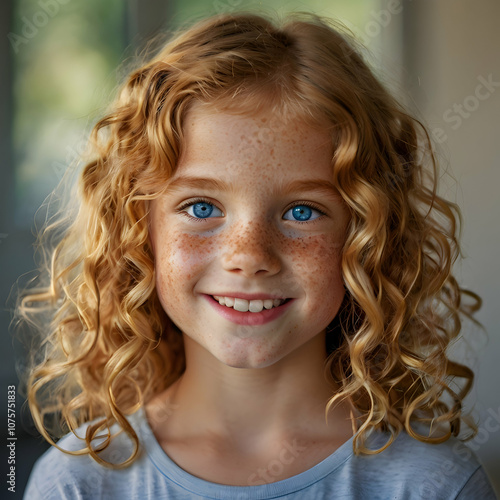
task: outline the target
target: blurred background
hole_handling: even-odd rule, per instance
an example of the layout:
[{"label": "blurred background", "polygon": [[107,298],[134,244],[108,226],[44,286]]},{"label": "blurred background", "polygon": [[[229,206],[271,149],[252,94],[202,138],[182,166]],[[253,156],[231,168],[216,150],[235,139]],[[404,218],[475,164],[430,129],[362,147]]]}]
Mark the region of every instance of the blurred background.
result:
[{"label": "blurred background", "polygon": [[[455,267],[460,283],[483,297],[484,305],[478,317],[486,328],[487,336],[476,328],[467,332],[468,348],[457,350],[455,355],[465,357],[477,374],[475,388],[467,403],[479,423],[479,434],[468,444],[479,456],[499,493],[500,489],[500,339],[497,316],[500,272],[498,261],[500,204],[497,190],[500,185],[500,30],[496,29],[500,14],[499,0],[268,0],[264,3],[239,0],[3,0],[0,4],[0,272],[0,409],[1,436],[7,432],[7,386],[18,385],[16,370],[23,362],[13,354],[20,351],[9,327],[8,295],[17,278],[33,271],[34,214],[62,177],[67,167],[78,158],[92,124],[102,115],[123,75],[127,64],[151,36],[183,26],[210,14],[244,9],[283,14],[290,11],[306,11],[338,19],[348,26],[374,55],[370,60],[383,80],[430,129],[443,171],[443,194],[460,205],[464,215],[463,246],[465,260]],[[33,463],[46,447],[28,419],[20,416],[24,398],[18,393],[16,419],[16,497],[20,498]],[[0,455],[2,478],[7,471],[7,448]]]}]

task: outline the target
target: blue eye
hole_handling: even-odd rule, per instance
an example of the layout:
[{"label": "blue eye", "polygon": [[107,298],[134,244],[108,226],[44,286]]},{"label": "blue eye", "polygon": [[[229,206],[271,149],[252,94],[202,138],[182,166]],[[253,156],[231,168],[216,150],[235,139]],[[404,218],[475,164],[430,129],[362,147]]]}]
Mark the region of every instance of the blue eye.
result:
[{"label": "blue eye", "polygon": [[207,202],[198,202],[190,204],[185,211],[191,216],[195,218],[203,219],[211,217],[222,217],[223,215],[222,211],[212,204]]},{"label": "blue eye", "polygon": [[286,220],[292,220],[302,222],[316,219],[322,215],[319,211],[312,208],[306,205],[298,205],[293,207],[286,212],[283,217]]}]

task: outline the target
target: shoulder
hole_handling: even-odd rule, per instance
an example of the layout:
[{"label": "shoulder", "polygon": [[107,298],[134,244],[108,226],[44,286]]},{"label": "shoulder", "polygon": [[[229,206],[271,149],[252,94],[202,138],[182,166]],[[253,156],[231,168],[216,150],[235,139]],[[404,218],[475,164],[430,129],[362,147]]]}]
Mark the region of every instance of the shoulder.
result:
[{"label": "shoulder", "polygon": [[452,464],[463,472],[476,470],[480,465],[476,456],[468,446],[453,436],[442,443],[436,444],[425,442],[414,438],[407,433],[403,431],[396,438],[383,454],[394,457],[404,458],[415,465],[426,468],[430,470],[434,468],[437,463],[451,465]]},{"label": "shoulder", "polygon": [[[426,443],[413,438],[405,432],[401,432],[390,446],[384,451],[374,455],[354,457],[352,464],[356,471],[363,471],[360,475],[382,493],[381,498],[390,491],[401,494],[396,498],[467,499],[477,498],[478,489],[484,494],[479,498],[496,499],[484,470],[472,450],[459,440],[453,437],[440,444]],[[374,437],[372,443],[380,446],[388,437],[380,434]]]},{"label": "shoulder", "polygon": [[[54,447],[52,447],[38,459],[31,473],[26,489],[24,498],[29,499],[83,498],[91,498],[92,492],[89,485],[102,483],[101,471],[97,463],[87,456],[76,456],[65,453]],[[68,436],[57,443],[65,449],[70,449],[66,445],[72,441]]]},{"label": "shoulder", "polygon": [[[50,500],[50,499],[73,498],[87,499],[102,498],[111,498],[105,493],[115,489],[116,483],[123,483],[125,476],[127,481],[136,480],[141,468],[141,456],[137,459],[133,466],[123,469],[115,469],[103,466],[99,464],[87,454],[77,455],[66,453],[55,447],[51,447],[37,461],[31,473],[25,494],[25,498]],[[134,449],[133,443],[123,432],[115,436],[106,450],[98,454],[105,460],[115,464],[123,462],[130,456]],[[81,439],[85,434],[87,424],[77,429],[76,434],[70,433],[59,440],[58,446],[64,450],[75,452],[81,450],[85,447],[85,442]],[[115,432],[119,429],[114,426],[111,431]]]}]

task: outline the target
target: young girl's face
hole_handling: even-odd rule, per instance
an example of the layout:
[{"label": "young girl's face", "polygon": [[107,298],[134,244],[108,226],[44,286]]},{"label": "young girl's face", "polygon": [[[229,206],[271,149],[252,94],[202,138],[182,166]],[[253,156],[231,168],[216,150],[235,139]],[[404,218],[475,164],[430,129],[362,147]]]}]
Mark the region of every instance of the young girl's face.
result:
[{"label": "young girl's face", "polygon": [[167,314],[182,331],[222,363],[236,367],[264,367],[279,361],[322,332],[336,315],[345,293],[340,268],[341,251],[348,221],[348,212],[331,181],[332,144],[329,134],[298,119],[280,122],[267,115],[255,117],[218,113],[196,105],[185,119],[183,152],[166,193],[151,204],[150,227],[155,259],[157,293]]}]

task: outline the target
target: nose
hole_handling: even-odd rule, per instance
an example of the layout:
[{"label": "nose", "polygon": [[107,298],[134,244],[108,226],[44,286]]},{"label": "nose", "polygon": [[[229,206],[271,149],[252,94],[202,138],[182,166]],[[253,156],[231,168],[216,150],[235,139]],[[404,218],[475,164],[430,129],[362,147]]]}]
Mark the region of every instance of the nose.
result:
[{"label": "nose", "polygon": [[276,229],[254,221],[250,221],[242,224],[237,228],[232,228],[232,232],[228,239],[224,244],[223,261],[223,268],[228,271],[238,273],[246,277],[251,277],[257,275],[274,275],[280,272],[281,266],[281,261],[277,241]]}]

